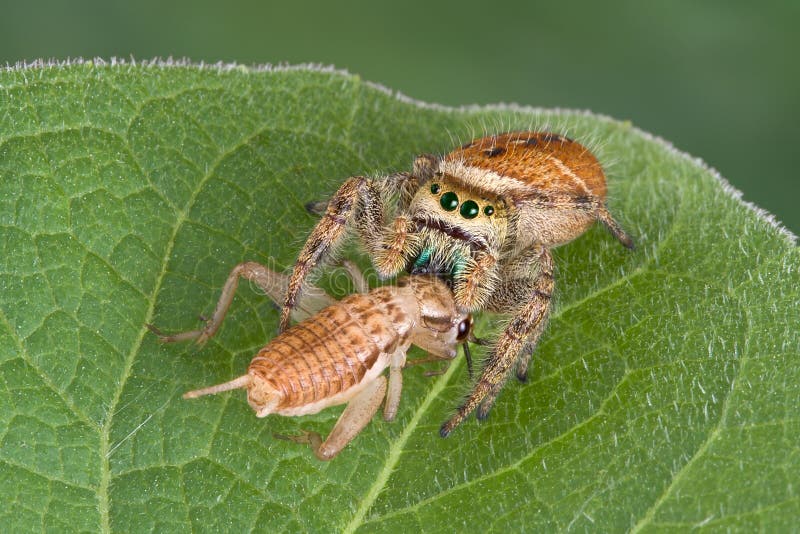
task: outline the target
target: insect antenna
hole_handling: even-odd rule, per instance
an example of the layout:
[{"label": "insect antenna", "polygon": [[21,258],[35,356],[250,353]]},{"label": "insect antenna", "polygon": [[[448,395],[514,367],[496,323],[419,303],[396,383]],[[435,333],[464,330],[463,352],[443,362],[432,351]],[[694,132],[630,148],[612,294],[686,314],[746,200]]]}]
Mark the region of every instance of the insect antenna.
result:
[{"label": "insect antenna", "polygon": [[189,399],[235,389],[246,388],[250,386],[253,378],[248,374],[246,374],[227,382],[187,392],[183,394],[183,399]]}]

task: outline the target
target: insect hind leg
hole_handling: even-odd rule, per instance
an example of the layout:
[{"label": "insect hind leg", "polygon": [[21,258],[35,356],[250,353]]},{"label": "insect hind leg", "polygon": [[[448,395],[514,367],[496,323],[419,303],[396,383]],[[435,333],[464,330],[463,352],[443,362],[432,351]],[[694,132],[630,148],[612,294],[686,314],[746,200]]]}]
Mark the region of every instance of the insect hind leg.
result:
[{"label": "insect hind leg", "polygon": [[[214,336],[221,325],[233,300],[236,291],[241,277],[254,283],[275,302],[281,301],[286,290],[287,284],[286,277],[261,264],[254,262],[245,262],[237,265],[231,270],[224,285],[212,316],[201,329],[172,334],[165,334],[153,325],[148,324],[147,327],[164,343],[169,343],[190,340],[194,340],[198,346],[204,345],[210,338]],[[304,303],[304,307],[321,308],[335,301],[330,297],[320,290],[313,295],[320,301],[318,302],[309,299]]]},{"label": "insect hind leg", "polygon": [[323,441],[320,435],[315,432],[305,431],[298,435],[292,436],[277,434],[272,434],[276,438],[309,445],[317,458],[324,461],[333,459],[351,441],[358,435],[369,422],[378,410],[387,390],[387,382],[385,377],[381,376],[369,384],[350,401],[327,438]]}]

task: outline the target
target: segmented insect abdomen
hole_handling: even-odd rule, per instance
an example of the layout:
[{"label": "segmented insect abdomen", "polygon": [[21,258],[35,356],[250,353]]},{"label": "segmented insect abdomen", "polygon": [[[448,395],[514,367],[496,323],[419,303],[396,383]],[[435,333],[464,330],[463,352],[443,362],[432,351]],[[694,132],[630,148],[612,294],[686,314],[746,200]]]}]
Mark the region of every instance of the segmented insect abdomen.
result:
[{"label": "segmented insect abdomen", "polygon": [[387,291],[375,290],[371,293],[352,295],[285,331],[261,350],[250,363],[249,372],[257,374],[283,395],[277,410],[310,404],[342,392],[359,383],[383,353],[392,352],[411,328],[397,323],[398,309]]}]

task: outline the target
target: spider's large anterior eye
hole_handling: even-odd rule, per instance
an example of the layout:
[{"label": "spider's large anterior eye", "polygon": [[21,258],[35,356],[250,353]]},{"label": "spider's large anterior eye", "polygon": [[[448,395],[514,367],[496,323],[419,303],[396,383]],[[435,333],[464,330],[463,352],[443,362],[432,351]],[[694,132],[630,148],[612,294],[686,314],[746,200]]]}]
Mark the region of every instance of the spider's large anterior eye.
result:
[{"label": "spider's large anterior eye", "polygon": [[460,213],[463,217],[467,219],[471,219],[475,218],[478,214],[480,210],[476,202],[472,200],[467,200],[462,204],[460,209]]},{"label": "spider's large anterior eye", "polygon": [[486,205],[484,209],[484,213],[486,216],[490,216],[493,215],[494,211],[494,210],[493,206],[489,205]]},{"label": "spider's large anterior eye", "polygon": [[435,183],[430,186],[430,190],[432,194],[437,194],[441,191],[441,187],[440,184],[436,183]]},{"label": "spider's large anterior eye", "polygon": [[442,195],[440,201],[441,207],[447,211],[452,211],[457,208],[459,203],[457,194],[451,191],[448,191]]}]

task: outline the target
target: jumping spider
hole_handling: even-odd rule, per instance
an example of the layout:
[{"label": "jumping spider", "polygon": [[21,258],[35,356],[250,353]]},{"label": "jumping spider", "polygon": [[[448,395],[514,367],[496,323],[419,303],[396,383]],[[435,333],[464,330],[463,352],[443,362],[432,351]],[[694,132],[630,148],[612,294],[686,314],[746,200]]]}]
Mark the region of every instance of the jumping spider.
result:
[{"label": "jumping spider", "polygon": [[[411,173],[401,172],[377,180],[359,176],[347,179],[328,202],[324,215],[309,236],[293,269],[281,317],[281,328],[285,330],[307,275],[341,240],[347,228],[354,224],[378,274],[385,279],[406,270],[412,273],[435,273],[449,280],[457,304],[470,311],[487,310],[512,316],[492,347],[477,383],[454,415],[439,430],[444,438],[477,407],[477,418],[485,419],[515,362],[518,378],[524,382],[533,349],[546,324],[554,284],[551,248],[569,242],[582,234],[598,220],[627,248],[633,248],[633,242],[605,207],[606,181],[601,165],[588,149],[565,136],[543,132],[520,131],[484,137],[468,143],[440,158],[425,154],[416,159]],[[387,227],[385,215],[393,203],[397,214]]]}]

